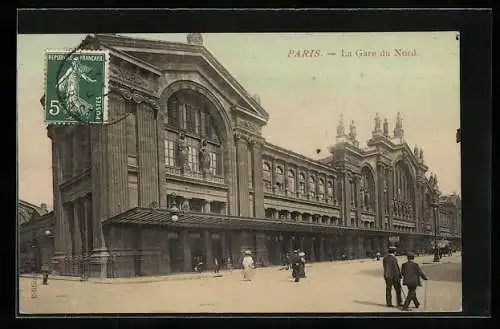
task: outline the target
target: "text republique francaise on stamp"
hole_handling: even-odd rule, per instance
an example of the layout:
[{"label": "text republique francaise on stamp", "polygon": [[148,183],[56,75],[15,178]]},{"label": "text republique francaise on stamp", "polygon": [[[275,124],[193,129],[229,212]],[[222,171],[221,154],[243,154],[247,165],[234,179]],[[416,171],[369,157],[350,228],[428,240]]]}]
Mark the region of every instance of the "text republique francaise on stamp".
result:
[{"label": "text republique francaise on stamp", "polygon": [[49,123],[67,124],[82,123],[90,123],[101,124],[106,122],[107,116],[106,98],[108,74],[108,53],[104,51],[83,50],[71,51],[49,51],[46,54],[45,101],[45,120]]}]

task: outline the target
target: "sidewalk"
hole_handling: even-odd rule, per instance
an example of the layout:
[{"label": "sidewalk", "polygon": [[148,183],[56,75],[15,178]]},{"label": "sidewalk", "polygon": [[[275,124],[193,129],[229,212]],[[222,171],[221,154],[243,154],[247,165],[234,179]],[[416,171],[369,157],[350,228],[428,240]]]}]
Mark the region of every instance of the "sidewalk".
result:
[{"label": "sidewalk", "polygon": [[[221,271],[219,275],[217,275],[212,271],[201,273],[183,273],[158,276],[133,277],[121,278],[89,278],[82,281],[80,277],[62,276],[49,275],[49,280],[59,280],[85,282],[100,284],[118,284],[141,283],[149,283],[163,281],[190,280],[194,280],[216,278],[233,275],[241,275],[241,269],[234,269],[231,271]],[[306,267],[312,267],[316,265],[320,265],[324,266],[329,264],[337,266],[344,264],[363,263],[368,262],[382,262],[382,258],[378,261],[376,259],[368,258],[360,258],[362,259],[344,260],[340,260],[306,263]],[[456,255],[449,257],[443,257],[439,263],[433,263],[433,255],[422,255],[424,256],[415,257],[415,261],[421,264],[444,264],[452,262]],[[260,267],[255,270],[259,271],[274,271],[284,269],[283,265],[271,265],[273,266]],[[406,256],[397,256],[399,264],[401,264],[406,261]],[[35,274],[21,274],[20,278],[34,278]],[[39,274],[35,276],[41,279],[43,275]]]},{"label": "sidewalk", "polygon": [[[98,284],[118,284],[141,283],[149,283],[161,281],[190,280],[204,279],[213,278],[217,278],[221,276],[220,273],[217,277],[213,272],[207,272],[203,273],[188,273],[174,274],[163,276],[132,277],[122,278],[88,278],[87,280],[83,280],[79,277],[65,276],[58,276],[50,275],[48,280],[60,280],[67,281],[86,282]],[[21,274],[20,277],[23,278],[33,278],[36,276],[33,274]],[[36,277],[42,280],[42,275],[37,273]],[[231,273],[221,272],[222,275],[230,274]]]}]

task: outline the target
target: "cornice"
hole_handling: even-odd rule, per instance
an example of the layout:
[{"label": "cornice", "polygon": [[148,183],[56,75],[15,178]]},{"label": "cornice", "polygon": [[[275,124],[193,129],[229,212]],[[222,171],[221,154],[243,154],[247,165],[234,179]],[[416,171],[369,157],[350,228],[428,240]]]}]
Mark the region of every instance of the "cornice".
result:
[{"label": "cornice", "polygon": [[153,97],[149,94],[144,92],[138,91],[137,89],[124,86],[121,86],[117,83],[111,83],[109,87],[110,92],[114,93],[122,97],[127,100],[131,100],[138,104],[145,103],[149,104],[152,108],[156,110],[160,108],[159,101],[158,97]]}]

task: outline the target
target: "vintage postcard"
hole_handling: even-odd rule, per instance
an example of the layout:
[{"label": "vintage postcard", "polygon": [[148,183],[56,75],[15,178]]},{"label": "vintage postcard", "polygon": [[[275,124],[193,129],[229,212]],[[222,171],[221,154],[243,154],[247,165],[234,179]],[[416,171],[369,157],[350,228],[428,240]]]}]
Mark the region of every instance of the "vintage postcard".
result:
[{"label": "vintage postcard", "polygon": [[18,138],[19,162],[18,238],[19,314],[138,313],[200,313],[395,312],[401,314],[420,312],[460,312],[462,307],[461,258],[460,95],[460,33],[447,32],[352,33],[222,33],[136,34],[18,34]]}]

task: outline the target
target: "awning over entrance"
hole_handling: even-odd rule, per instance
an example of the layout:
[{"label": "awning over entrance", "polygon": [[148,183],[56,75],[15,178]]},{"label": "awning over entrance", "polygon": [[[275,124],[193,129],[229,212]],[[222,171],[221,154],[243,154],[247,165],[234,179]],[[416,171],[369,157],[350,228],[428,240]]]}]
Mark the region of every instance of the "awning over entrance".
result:
[{"label": "awning over entrance", "polygon": [[[167,226],[177,228],[195,228],[216,229],[239,230],[264,230],[286,232],[316,233],[329,234],[357,234],[361,233],[368,234],[386,234],[397,233],[386,230],[371,228],[366,228],[343,226],[337,226],[306,222],[297,222],[283,219],[255,218],[231,216],[218,214],[186,212],[178,215],[178,220],[174,221],[171,218],[171,211],[164,209],[134,208],[125,212],[103,221],[103,225],[116,224],[127,224],[146,225]],[[410,235],[428,235],[421,233],[413,233]],[[396,234],[402,235],[401,231]]]}]

